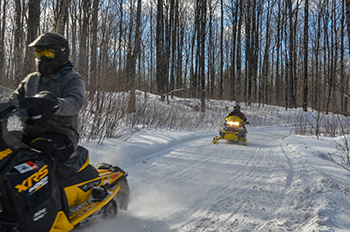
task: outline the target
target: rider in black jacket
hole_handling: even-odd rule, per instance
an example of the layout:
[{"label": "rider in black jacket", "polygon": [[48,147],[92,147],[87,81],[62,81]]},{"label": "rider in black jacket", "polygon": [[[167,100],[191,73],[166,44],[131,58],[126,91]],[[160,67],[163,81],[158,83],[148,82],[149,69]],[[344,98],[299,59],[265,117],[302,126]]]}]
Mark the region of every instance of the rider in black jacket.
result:
[{"label": "rider in black jacket", "polygon": [[234,110],[230,112],[227,116],[228,117],[232,116],[236,116],[242,119],[244,121],[242,122],[247,122],[247,118],[245,114],[241,112],[241,108],[239,104],[238,103],[234,106]]},{"label": "rider in black jacket", "polygon": [[[80,75],[75,70],[72,63],[69,59],[69,47],[68,42],[65,37],[57,33],[44,33],[28,46],[35,49],[37,67],[38,71],[30,74],[22,81],[12,95],[11,102],[18,107],[27,109],[29,118],[25,122],[22,130],[25,135],[30,146],[44,154],[51,154],[58,162],[67,159],[74,151],[77,147],[79,138],[78,129],[78,114],[82,107],[85,99],[85,86],[84,81]],[[25,98],[36,96],[45,98],[53,102],[54,107],[39,105],[29,105]]]}]

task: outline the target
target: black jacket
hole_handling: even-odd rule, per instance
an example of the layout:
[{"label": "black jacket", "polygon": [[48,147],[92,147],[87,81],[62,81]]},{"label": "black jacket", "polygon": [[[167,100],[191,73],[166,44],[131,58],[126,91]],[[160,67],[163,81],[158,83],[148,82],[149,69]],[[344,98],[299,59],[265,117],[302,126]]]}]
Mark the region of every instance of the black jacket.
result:
[{"label": "black jacket", "polygon": [[232,111],[226,116],[228,117],[232,116],[236,116],[242,119],[244,123],[245,122],[247,121],[247,119],[244,113],[240,112],[241,111],[237,112]]},{"label": "black jacket", "polygon": [[19,86],[14,92],[12,98],[17,99],[24,97],[29,97],[33,96],[41,91],[46,90],[51,92],[58,97],[59,104],[59,108],[48,122],[39,126],[35,126],[24,124],[23,131],[31,137],[39,137],[42,133],[50,131],[62,133],[68,136],[68,137],[74,144],[76,149],[79,139],[78,128],[78,115],[83,105],[85,98],[85,86],[84,81],[80,75],[75,70],[71,62],[70,62],[54,74],[46,75],[42,76],[38,71],[30,74],[21,82]]}]

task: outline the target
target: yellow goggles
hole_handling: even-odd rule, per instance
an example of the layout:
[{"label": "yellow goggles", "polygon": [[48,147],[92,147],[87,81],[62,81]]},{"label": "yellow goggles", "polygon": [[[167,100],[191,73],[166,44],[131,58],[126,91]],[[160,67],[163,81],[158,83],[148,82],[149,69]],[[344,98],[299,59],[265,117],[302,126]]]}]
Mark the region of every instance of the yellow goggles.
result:
[{"label": "yellow goggles", "polygon": [[35,51],[36,58],[40,58],[42,56],[49,59],[50,58],[54,58],[55,56],[55,51],[52,49],[39,49]]}]

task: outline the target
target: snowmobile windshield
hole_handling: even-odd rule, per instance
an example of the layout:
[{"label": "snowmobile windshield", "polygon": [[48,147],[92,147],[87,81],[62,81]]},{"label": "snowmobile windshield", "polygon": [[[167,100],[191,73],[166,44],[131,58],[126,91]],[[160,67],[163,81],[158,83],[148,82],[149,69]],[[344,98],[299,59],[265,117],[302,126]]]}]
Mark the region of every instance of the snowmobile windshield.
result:
[{"label": "snowmobile windshield", "polygon": [[[0,85],[0,110],[4,115],[1,116],[1,120],[3,119],[2,117],[7,114],[5,110],[5,113],[1,111],[7,108],[8,105],[6,104],[9,100],[9,98],[13,92],[14,90],[11,89]],[[3,118],[7,121],[6,123],[7,129],[12,131],[13,130],[20,130],[21,126],[21,122],[19,118],[17,117],[10,116],[10,118]]]},{"label": "snowmobile windshield", "polygon": [[7,102],[10,96],[13,92],[13,90],[6,87],[0,85],[0,103],[2,103]]}]

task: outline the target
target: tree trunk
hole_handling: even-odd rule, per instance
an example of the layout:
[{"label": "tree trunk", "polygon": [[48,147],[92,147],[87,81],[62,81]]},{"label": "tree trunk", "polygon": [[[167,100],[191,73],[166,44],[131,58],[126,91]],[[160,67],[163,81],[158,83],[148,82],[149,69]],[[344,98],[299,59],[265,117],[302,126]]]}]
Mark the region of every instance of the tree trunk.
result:
[{"label": "tree trunk", "polygon": [[59,13],[57,19],[56,28],[56,32],[61,34],[64,35],[65,27],[66,23],[67,25],[68,17],[68,11],[70,4],[71,0],[60,0],[60,4]]},{"label": "tree trunk", "polygon": [[[346,0],[346,23],[347,27],[348,37],[349,43],[350,41],[350,0]],[[347,78],[346,91],[345,102],[344,100],[345,109],[344,109],[346,113],[347,114],[348,114],[347,111],[348,100],[349,96],[348,97],[349,93],[349,78]],[[349,49],[350,51],[350,46]]]},{"label": "tree trunk", "polygon": [[91,6],[90,0],[84,0],[82,9],[83,8],[81,12],[83,14],[81,20],[82,25],[81,26],[80,40],[79,47],[79,56],[78,60],[79,60],[78,66],[78,70],[80,74],[84,79],[87,84],[87,88],[90,90],[91,85],[91,81],[89,76],[88,75],[88,48],[87,43],[89,32],[88,34],[89,16],[89,12],[90,4]]},{"label": "tree trunk", "polygon": [[169,24],[170,22],[169,29],[169,35],[171,42],[169,40],[169,49],[171,45],[170,64],[170,85],[169,89],[171,92],[171,97],[173,98],[174,93],[173,91],[175,88],[175,70],[176,62],[175,64],[176,46],[176,36],[177,26],[175,20],[175,2],[174,0],[170,0],[170,15]]},{"label": "tree trunk", "polygon": [[15,76],[16,84],[17,84],[21,81],[23,77],[22,77],[20,72],[21,68],[21,63],[20,65],[21,59],[20,54],[20,49],[21,45],[20,40],[21,31],[22,27],[21,20],[22,11],[21,4],[20,0],[15,0],[15,23],[14,42],[14,54]]},{"label": "tree trunk", "polygon": [[205,51],[206,25],[206,10],[207,12],[206,0],[199,0],[202,2],[201,13],[201,17],[200,36],[201,39],[200,40],[201,45],[200,50],[200,55],[199,59],[201,87],[201,112],[205,112],[205,65]]},{"label": "tree trunk", "polygon": [[236,68],[235,70],[236,64],[236,53],[237,33],[237,27],[238,7],[238,2],[237,0],[235,4],[232,4],[232,27],[233,25],[232,34],[232,45],[231,64],[231,68],[230,77],[231,75],[230,82],[230,92],[231,96],[230,100],[233,101],[236,99],[236,93],[235,89],[236,83]]},{"label": "tree trunk", "polygon": [[236,52],[237,59],[236,57],[237,64],[237,68],[236,87],[236,95],[235,93],[236,98],[236,102],[240,102],[242,99],[241,91],[242,77],[242,62],[241,43],[241,35],[243,19],[243,0],[239,0],[239,16],[238,25],[237,32],[238,30],[237,37],[237,54]]},{"label": "tree trunk", "polygon": [[5,67],[4,69],[5,61],[5,49],[4,45],[6,22],[6,10],[7,0],[3,0],[3,1],[4,2],[0,1],[1,13],[0,32],[0,79],[1,83],[5,84],[6,83],[5,72]]},{"label": "tree trunk", "polygon": [[213,37],[213,20],[214,10],[215,10],[212,3],[212,0],[210,0],[208,4],[209,8],[209,24],[208,49],[208,79],[207,81],[208,89],[207,93],[208,97],[214,97],[214,84],[215,86],[214,79],[215,74],[214,61],[214,51],[215,51],[213,43],[214,38]]},{"label": "tree trunk", "polygon": [[289,73],[288,92],[288,99],[289,99],[288,103],[288,107],[295,108],[296,106],[296,102],[294,92],[294,43],[294,32],[293,13],[292,4],[291,0],[287,0],[287,4],[289,15],[289,66],[288,75]]},{"label": "tree trunk", "polygon": [[223,68],[224,64],[223,55],[223,48],[224,50],[223,44],[223,40],[224,22],[224,17],[223,4],[223,0],[221,0],[220,4],[221,14],[221,18],[220,39],[220,79],[219,94],[219,98],[222,99],[223,99]]},{"label": "tree trunk", "polygon": [[98,89],[100,88],[100,76],[98,71],[97,58],[97,40],[98,20],[98,12],[99,0],[93,0],[93,6],[92,23],[92,27],[91,52],[91,56],[90,71],[91,91],[94,92]]},{"label": "tree trunk", "polygon": [[[175,88],[177,89],[181,89],[183,85],[182,75],[182,71],[183,53],[182,55],[183,46],[184,40],[183,42],[184,34],[182,22],[181,20],[180,22],[180,16],[181,18],[179,6],[180,8],[180,2],[179,0],[175,0],[175,19],[176,31],[175,29],[176,37],[176,43],[175,48],[177,55],[175,58],[177,60],[173,61],[176,63],[175,76]],[[183,96],[182,92],[179,92],[179,96]]]},{"label": "tree trunk", "polygon": [[309,4],[309,0],[305,0],[305,9],[304,28],[304,78],[303,97],[303,109],[306,113],[307,110],[308,104],[308,32],[308,22],[309,16],[308,18]]},{"label": "tree trunk", "polygon": [[165,87],[164,74],[164,32],[163,11],[163,0],[158,0],[157,5],[157,12],[156,39],[156,76],[157,88],[157,92],[161,97],[161,101],[164,101]]},{"label": "tree trunk", "polygon": [[[38,35],[37,33],[39,28],[40,22],[40,0],[30,0],[28,3],[28,21],[27,26],[28,24],[27,41],[27,45],[28,45],[36,39]],[[34,56],[35,58],[33,50],[29,48],[26,49],[25,66],[25,71],[24,75],[26,75],[34,71],[35,69]]]},{"label": "tree trunk", "polygon": [[283,87],[281,86],[283,82],[282,79],[282,72],[280,66],[280,55],[282,36],[283,35],[282,30],[282,19],[281,6],[282,2],[278,1],[278,6],[277,21],[276,40],[276,76],[275,87],[276,91],[275,96],[275,104],[279,106],[283,106],[283,99],[282,101],[283,96],[282,91],[283,93]]},{"label": "tree trunk", "polygon": [[141,33],[140,29],[141,25],[141,0],[137,0],[137,7],[136,14],[137,14],[136,18],[135,39],[134,48],[131,60],[130,71],[130,97],[128,107],[128,113],[132,113],[136,112],[136,102],[135,89],[136,69],[136,61],[139,56],[141,50],[140,46],[141,42]]}]

